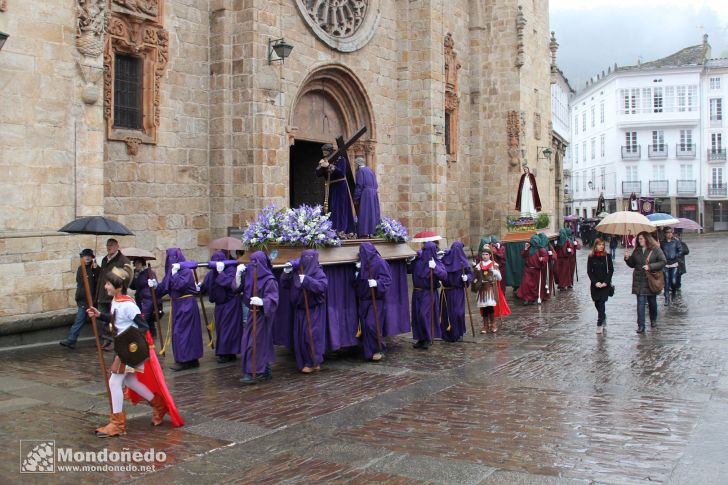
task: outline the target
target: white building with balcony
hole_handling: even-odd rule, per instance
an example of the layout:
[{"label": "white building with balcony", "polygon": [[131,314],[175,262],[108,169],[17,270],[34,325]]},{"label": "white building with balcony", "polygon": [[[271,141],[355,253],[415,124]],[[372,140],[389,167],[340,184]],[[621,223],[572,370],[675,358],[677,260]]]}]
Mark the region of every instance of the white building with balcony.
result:
[{"label": "white building with balcony", "polygon": [[557,174],[561,174],[561,179],[556,181],[556,186],[562,188],[558,198],[559,202],[556,213],[567,215],[572,213],[571,174],[570,170],[571,166],[570,148],[571,142],[571,101],[575,93],[568,80],[560,69],[556,68],[552,75],[551,94],[551,100],[552,112],[551,116],[552,132],[552,145],[554,160],[554,164]]},{"label": "white building with balcony", "polygon": [[728,97],[728,59],[711,59],[706,61],[701,86],[704,101],[702,109],[702,119],[703,143],[706,148],[701,155],[706,162],[702,164],[700,177],[704,191],[703,226],[709,230],[728,230],[728,191],[726,167],[726,129],[728,125],[725,119],[725,104]]},{"label": "white building with balcony", "polygon": [[595,217],[599,195],[604,195],[607,211],[623,210],[632,194],[645,199],[653,199],[657,210],[702,222],[702,199],[707,188],[702,160],[704,138],[701,120],[703,70],[710,51],[706,36],[702,44],[686,48],[665,58],[632,66],[611,68],[596,77],[573,100],[571,112],[572,125],[571,174],[574,212],[585,217]]}]

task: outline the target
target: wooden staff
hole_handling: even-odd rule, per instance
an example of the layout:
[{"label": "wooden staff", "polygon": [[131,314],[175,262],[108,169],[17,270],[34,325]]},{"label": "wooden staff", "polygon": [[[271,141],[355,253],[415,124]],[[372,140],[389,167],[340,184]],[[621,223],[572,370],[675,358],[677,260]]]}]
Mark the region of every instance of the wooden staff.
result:
[{"label": "wooden staff", "polygon": [[[109,401],[111,412],[113,415],[113,405],[109,385],[107,371],[97,327],[97,321],[95,316],[90,316],[93,331],[103,378],[105,384],[107,396]],[[86,298],[87,308],[93,307],[93,302],[84,259],[81,256],[80,263]]]},{"label": "wooden staff", "polygon": [[[213,338],[210,325],[206,311],[203,296],[200,291],[198,294],[202,310],[203,317],[209,340],[208,346],[214,350],[214,345]],[[195,282],[199,287],[199,282],[197,274],[197,268],[193,268],[193,273]]]},{"label": "wooden staff", "polygon": [[[371,296],[374,315],[375,319],[376,335],[378,344],[378,348],[380,353],[382,352],[382,347],[380,327],[380,323],[378,315],[378,311],[376,301],[376,292],[374,287],[370,287]],[[371,279],[371,261],[368,270],[368,279]]]},{"label": "wooden staff", "polygon": [[[314,347],[312,325],[309,308],[307,291],[301,283],[301,287],[304,299],[305,314],[306,314],[308,330],[310,347],[311,358],[311,362],[312,366],[315,366],[315,351]],[[299,276],[304,274],[303,262],[302,257],[299,262]]]},{"label": "wooden staff", "polygon": [[575,258],[575,272],[577,284],[579,282],[578,269],[578,258],[576,254],[576,249],[577,251],[576,245],[571,244],[573,245],[574,256]]},{"label": "wooden staff", "polygon": [[[252,373],[253,379],[256,379],[257,360],[256,355],[256,351],[257,335],[256,331],[257,327],[257,306],[252,304],[252,311],[253,315],[252,324]],[[253,282],[252,297],[257,297],[257,262],[253,261]]]},{"label": "wooden staff", "polygon": [[433,270],[434,269],[430,268],[430,283],[431,305],[431,337],[430,341],[434,343],[435,333],[435,307],[434,284],[434,277]]},{"label": "wooden staff", "polygon": [[[473,336],[475,339],[474,323],[473,325],[472,315],[467,288],[467,284],[464,282],[463,290],[464,290],[465,297],[467,304],[469,318],[470,322],[471,330]],[[464,275],[466,274],[464,270],[464,263],[461,267],[462,274]],[[472,248],[471,251],[472,253]]]},{"label": "wooden staff", "polygon": [[[162,333],[162,326],[159,319],[158,303],[155,286],[150,288],[152,298],[154,317],[154,321],[157,328],[158,339],[159,341],[160,351],[163,347],[164,343],[164,339]],[[153,279],[153,273],[149,262],[147,267],[148,271],[148,279]]]}]

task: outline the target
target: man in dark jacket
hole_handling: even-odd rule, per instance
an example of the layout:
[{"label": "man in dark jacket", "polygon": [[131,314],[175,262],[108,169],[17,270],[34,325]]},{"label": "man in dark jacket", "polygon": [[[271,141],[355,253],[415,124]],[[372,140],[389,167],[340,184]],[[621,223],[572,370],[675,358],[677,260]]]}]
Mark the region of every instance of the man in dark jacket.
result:
[{"label": "man in dark jacket", "polygon": [[[104,287],[107,281],[107,275],[115,267],[121,269],[127,264],[131,264],[129,259],[121,253],[118,240],[111,238],[106,241],[107,254],[102,260],[99,277],[97,281],[96,290],[96,308],[102,313],[110,313],[112,297],[108,295]],[[113,347],[113,338],[106,325],[101,324],[99,327],[99,334],[104,346],[104,350],[111,351]]]},{"label": "man in dark jacket", "polygon": [[[77,269],[76,279],[77,287],[76,285],[75,299],[77,306],[77,313],[73,324],[69,331],[68,338],[60,342],[61,345],[70,349],[74,349],[79,335],[82,328],[88,319],[87,312],[87,304],[81,266]],[[92,250],[88,248],[83,250],[80,254],[84,261],[89,282],[89,287],[94,291],[96,287],[100,269],[96,263],[94,254]]]},{"label": "man in dark jacket", "polygon": [[674,237],[673,228],[669,227],[664,229],[664,240],[660,241],[660,246],[666,258],[666,264],[664,268],[665,276],[665,286],[664,290],[665,300],[665,304],[669,305],[677,289],[677,280],[679,261],[683,258],[682,249],[682,245],[680,241]]},{"label": "man in dark jacket", "polygon": [[676,279],[676,283],[675,288],[679,291],[681,288],[681,279],[682,275],[686,273],[686,267],[685,258],[689,253],[689,248],[682,238],[682,234],[680,234],[679,241],[681,245],[682,252],[682,256],[678,261],[678,269]]}]

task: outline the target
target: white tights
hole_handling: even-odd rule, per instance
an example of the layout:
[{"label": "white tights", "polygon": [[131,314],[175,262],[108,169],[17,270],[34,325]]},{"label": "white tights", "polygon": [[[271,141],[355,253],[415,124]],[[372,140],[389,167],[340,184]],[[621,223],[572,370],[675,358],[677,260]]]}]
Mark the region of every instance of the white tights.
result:
[{"label": "white tights", "polygon": [[150,401],[154,398],[154,395],[147,386],[139,381],[134,373],[122,374],[112,373],[109,379],[109,386],[112,398],[112,406],[114,414],[121,412],[123,408],[124,393],[123,390],[124,384],[138,394],[144,399]]}]

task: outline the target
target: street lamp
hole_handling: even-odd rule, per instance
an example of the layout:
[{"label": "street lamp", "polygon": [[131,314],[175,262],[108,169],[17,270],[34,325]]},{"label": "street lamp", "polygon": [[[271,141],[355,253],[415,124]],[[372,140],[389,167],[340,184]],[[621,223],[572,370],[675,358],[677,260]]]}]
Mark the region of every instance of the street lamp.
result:
[{"label": "street lamp", "polygon": [[546,159],[551,160],[551,155],[553,154],[553,150],[549,147],[539,147],[541,146],[537,147],[537,161],[541,159]]},{"label": "street lamp", "polygon": [[5,43],[9,36],[9,35],[5,33],[0,31],[0,49],[1,51]]},{"label": "street lamp", "polygon": [[[284,38],[277,39],[268,39],[268,63],[269,65],[275,62],[279,62],[284,63],[286,58],[288,57],[293,49],[293,46],[287,43]],[[277,57],[275,60],[273,57],[274,51]]]}]

